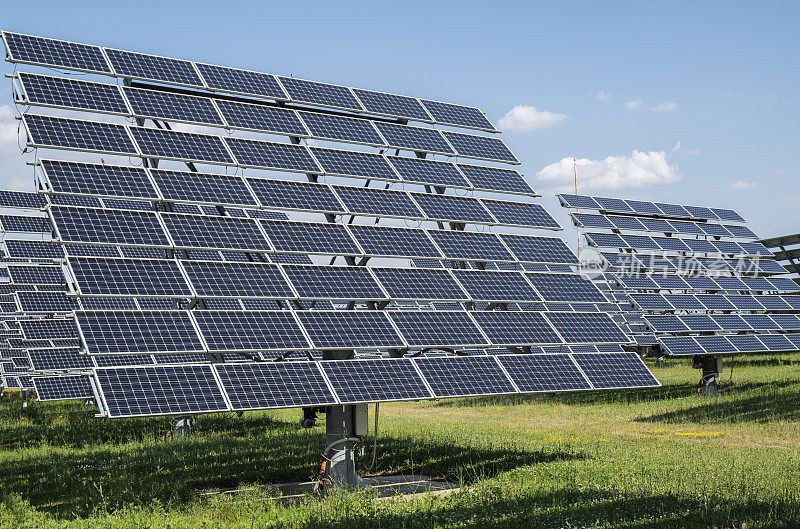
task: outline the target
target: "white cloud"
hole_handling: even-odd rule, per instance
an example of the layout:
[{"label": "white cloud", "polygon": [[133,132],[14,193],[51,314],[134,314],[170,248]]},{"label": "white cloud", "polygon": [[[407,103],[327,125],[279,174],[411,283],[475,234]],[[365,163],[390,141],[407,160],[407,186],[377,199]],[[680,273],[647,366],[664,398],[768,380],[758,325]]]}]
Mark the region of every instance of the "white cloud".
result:
[{"label": "white cloud", "polygon": [[[652,151],[644,152],[636,150],[627,155],[609,156],[601,160],[591,160],[586,158],[576,159],[579,192],[587,192],[603,189],[638,189],[653,185],[668,184],[678,182],[683,177],[676,164],[670,164],[664,151]],[[573,158],[562,158],[560,161],[550,164],[537,173],[536,177],[545,184],[552,184],[558,192],[574,190]]]},{"label": "white cloud", "polygon": [[613,95],[603,90],[600,90],[596,95],[597,99],[605,103],[607,103],[612,99]]},{"label": "white cloud", "polygon": [[672,112],[678,109],[678,104],[674,102],[663,102],[659,104],[654,106],[650,110],[654,112]]},{"label": "white cloud", "polygon": [[540,110],[533,106],[521,105],[516,105],[503,116],[498,122],[499,128],[505,131],[522,132],[529,132],[537,129],[550,127],[558,124],[567,119],[567,115],[552,112],[545,110]]},{"label": "white cloud", "polygon": [[672,152],[679,152],[682,154],[698,155],[701,153],[700,149],[685,149],[683,148],[681,140],[678,140],[675,146],[673,147]]},{"label": "white cloud", "polygon": [[758,187],[758,185],[756,182],[740,180],[732,183],[731,187],[735,189],[752,189]]},{"label": "white cloud", "polygon": [[677,140],[677,142],[675,146],[673,147],[672,152],[676,152],[680,150],[681,146],[681,140]]},{"label": "white cloud", "polygon": [[640,110],[644,105],[644,101],[641,99],[635,99],[624,103],[624,105],[627,109],[632,110]]}]

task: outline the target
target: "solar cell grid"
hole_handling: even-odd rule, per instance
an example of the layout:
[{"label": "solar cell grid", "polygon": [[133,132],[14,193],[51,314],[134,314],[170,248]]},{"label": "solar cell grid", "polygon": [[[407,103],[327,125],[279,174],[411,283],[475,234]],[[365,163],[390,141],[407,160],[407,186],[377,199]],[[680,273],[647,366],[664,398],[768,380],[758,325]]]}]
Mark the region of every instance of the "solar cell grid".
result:
[{"label": "solar cell grid", "polygon": [[786,351],[795,350],[796,348],[785,336],[778,334],[763,334],[759,335],[760,341],[771,351]]},{"label": "solar cell grid", "polygon": [[12,283],[21,284],[48,284],[61,285],[65,283],[65,279],[61,268],[53,266],[31,265],[32,266],[18,265],[12,265],[7,268]]},{"label": "solar cell grid", "polygon": [[199,216],[173,213],[162,213],[162,219],[176,247],[193,248],[264,251],[270,249],[270,245],[259,229],[258,221],[251,219],[243,219],[228,217]]},{"label": "solar cell grid", "polygon": [[20,320],[20,326],[23,338],[27,340],[45,340],[56,339],[77,338],[77,331],[73,319],[42,319]]},{"label": "solar cell grid", "polygon": [[235,164],[227,150],[221,138],[217,136],[148,128],[133,127],[130,130],[141,152],[145,156],[177,160],[184,160],[224,164]]},{"label": "solar cell grid", "polygon": [[210,89],[215,90],[247,94],[279,99],[286,99],[286,95],[273,75],[215,65],[200,63],[195,63],[197,68]]},{"label": "solar cell grid", "polygon": [[456,164],[459,170],[470,182],[477,189],[496,191],[517,194],[536,196],[535,191],[529,186],[520,173],[515,170],[491,167],[462,164]]},{"label": "solar cell grid", "polygon": [[501,260],[506,261],[514,261],[513,257],[499,239],[494,234],[460,231],[429,230],[428,233],[433,241],[447,258],[456,259],[487,261]]},{"label": "solar cell grid", "polygon": [[664,212],[667,216],[688,217],[693,217],[683,206],[675,204],[662,203],[656,202],[655,205]]},{"label": "solar cell grid", "polygon": [[657,294],[631,294],[630,299],[643,310],[648,310],[659,311],[670,310],[674,307],[662,296]]},{"label": "solar cell grid", "polygon": [[386,156],[388,160],[403,180],[416,183],[465,188],[471,188],[470,182],[466,180],[456,167],[456,165],[449,162],[442,162],[417,158],[394,156]]},{"label": "solar cell grid", "polygon": [[331,186],[336,194],[350,212],[368,215],[419,218],[425,218],[424,214],[406,192],[350,186]]},{"label": "solar cell grid", "polygon": [[386,141],[386,143],[391,147],[419,152],[426,152],[452,155],[456,154],[444,138],[439,130],[429,128],[417,127],[381,122],[375,122],[375,126]]},{"label": "solar cell grid", "polygon": [[490,345],[467,313],[462,311],[395,311],[388,314],[408,344],[413,347],[460,346],[475,346]]},{"label": "solar cell grid", "polygon": [[319,162],[324,173],[330,175],[397,181],[399,178],[387,161],[382,155],[369,153],[312,147],[310,151]]},{"label": "solar cell grid", "polygon": [[591,389],[591,386],[568,355],[555,353],[543,355],[539,354],[529,355],[497,355],[497,359],[522,393],[532,392],[584,390]]},{"label": "solar cell grid", "polygon": [[219,110],[228,125],[234,128],[303,137],[310,134],[294,110],[285,109],[269,106],[230,101],[218,100],[216,103]]},{"label": "solar cell grid", "polygon": [[298,252],[311,254],[361,255],[361,251],[350,236],[345,226],[338,224],[331,224],[285,221],[271,221],[261,220],[261,224],[277,252]]},{"label": "solar cell grid", "polygon": [[70,312],[75,310],[77,304],[74,299],[69,298],[62,292],[36,292],[27,291],[23,292],[17,292],[17,297],[19,302],[19,306],[22,312],[35,312],[40,313],[63,312]]},{"label": "solar cell grid", "polygon": [[103,84],[20,72],[18,76],[25,93],[26,101],[32,104],[80,109],[119,114],[128,114],[128,109],[118,87],[114,85]]},{"label": "solar cell grid", "polygon": [[682,239],[677,238],[673,237],[652,237],[651,240],[662,249],[670,251],[680,251],[678,252],[690,251],[690,248],[684,243]]},{"label": "solar cell grid", "polygon": [[316,362],[265,362],[261,363],[224,364],[215,365],[215,369],[219,375],[222,386],[233,411],[273,408],[309,406],[320,406],[336,404],[336,400],[327,385]]},{"label": "solar cell grid", "polygon": [[203,346],[195,330],[188,313],[183,311],[76,311],[76,319],[87,353],[94,355],[169,352],[203,352]]},{"label": "solar cell grid", "polygon": [[88,370],[95,366],[90,357],[79,355],[77,348],[46,348],[44,349],[32,349],[28,350],[32,368],[37,371],[44,372],[65,371]]},{"label": "solar cell grid", "polygon": [[478,200],[474,198],[422,193],[411,193],[412,197],[429,219],[462,221],[493,224],[496,222],[494,218]]},{"label": "solar cell grid", "polygon": [[317,349],[338,349],[404,347],[404,343],[391,324],[385,314],[381,312],[359,311],[337,311],[315,310],[296,312],[297,316],[312,342],[312,346]]},{"label": "solar cell grid", "polygon": [[706,306],[698,300],[698,298],[692,295],[676,294],[664,294],[664,298],[677,309],[682,310],[702,310],[706,308]]},{"label": "solar cell grid", "polygon": [[277,78],[285,90],[293,100],[325,106],[350,110],[363,111],[362,106],[352,93],[348,87],[316,82],[295,78],[290,78],[279,76]]},{"label": "solar cell grid", "polygon": [[495,138],[491,138],[447,131],[442,132],[448,143],[454,147],[458,155],[473,158],[510,163],[511,164],[519,164],[520,162],[508,148],[502,140]]},{"label": "solar cell grid", "polygon": [[635,352],[618,353],[573,354],[573,358],[596,389],[608,389],[630,387],[655,387],[660,385]]},{"label": "solar cell grid", "polygon": [[253,351],[309,349],[309,344],[290,311],[225,311],[207,310],[205,311],[193,311],[192,316],[209,350],[213,352],[228,351]]},{"label": "solar cell grid", "polygon": [[503,234],[499,236],[502,240],[511,250],[520,261],[561,264],[578,264],[578,259],[561,238]]},{"label": "solar cell grid", "polygon": [[126,417],[226,411],[228,407],[210,365],[172,365],[170,366],[156,366],[96,369],[95,379],[109,417]]},{"label": "solar cell grid", "polygon": [[398,256],[433,258],[442,257],[439,252],[423,230],[402,228],[356,225],[350,225],[349,229],[355,239],[367,255]]},{"label": "solar cell grid", "polygon": [[447,270],[435,270],[404,268],[371,268],[373,272],[391,299],[419,299],[442,300],[467,300],[468,296],[463,291]]},{"label": "solar cell grid", "polygon": [[550,312],[544,315],[562,337],[566,343],[628,343],[629,339],[606,313]]},{"label": "solar cell grid", "polygon": [[447,124],[490,131],[495,131],[495,127],[489,121],[480,109],[473,107],[424,99],[426,100],[420,100],[428,112],[437,122]]},{"label": "solar cell grid", "polygon": [[759,352],[767,350],[766,346],[754,335],[734,335],[727,337],[730,343],[740,352]]},{"label": "solar cell grid", "polygon": [[562,340],[540,313],[529,311],[472,311],[471,314],[493,345],[520,346],[526,346],[548,344],[561,344]]},{"label": "solar cell grid", "polygon": [[697,343],[693,337],[663,337],[659,342],[667,354],[674,355],[696,355],[706,353],[705,349]]},{"label": "solar cell grid", "polygon": [[103,73],[110,73],[110,69],[103,55],[100,47],[40,37],[8,32],[3,31],[3,36],[10,61],[75,69]]},{"label": "solar cell grid", "polygon": [[692,331],[718,331],[722,329],[709,315],[685,315],[680,317],[681,322]]},{"label": "solar cell grid", "polygon": [[432,119],[417,99],[411,97],[387,93],[354,88],[353,91],[365,109],[369,112],[377,114],[400,117],[409,118],[422,121],[431,121]]},{"label": "solar cell grid", "polygon": [[433,398],[410,359],[363,359],[365,360],[323,361],[319,363],[340,403],[346,404],[391,401],[396,400],[412,400]]},{"label": "solar cell grid", "polygon": [[483,199],[482,203],[488,209],[498,222],[504,224],[560,230],[561,228],[557,221],[547,212],[545,208],[538,204],[532,204],[516,202]]},{"label": "solar cell grid", "polygon": [[226,205],[228,204],[254,206],[258,205],[241,177],[217,174],[195,173],[189,172],[151,169],[150,172],[158,188],[165,199],[169,200],[186,201]]},{"label": "solar cell grid", "polygon": [[33,378],[33,383],[36,394],[37,401],[43,402],[57,400],[71,400],[92,398],[94,396],[89,377],[70,376],[68,377],[37,377]]},{"label": "solar cell grid", "polygon": [[501,272],[469,270],[457,270],[452,273],[474,300],[497,302],[532,302],[541,301],[541,298],[525,279],[524,275],[517,272]]},{"label": "solar cell grid", "polygon": [[71,257],[69,264],[79,292],[83,296],[97,295],[102,296],[159,297],[170,297],[187,298],[192,296],[192,291],[186,282],[176,261],[157,260],[104,259]]},{"label": "solar cell grid", "polygon": [[447,356],[431,358],[420,357],[413,360],[427,382],[436,397],[452,397],[517,393],[516,389],[492,356],[474,357],[459,357]]},{"label": "solar cell grid", "polygon": [[525,275],[545,301],[573,302],[604,303],[608,300],[597,288],[592,281],[578,275],[566,274],[543,274],[529,273]]},{"label": "solar cell grid", "polygon": [[211,99],[207,98],[131,87],[124,87],[123,92],[132,109],[134,115],[145,117],[156,118],[200,124],[223,125],[223,122]]},{"label": "solar cell grid", "polygon": [[729,237],[733,235],[723,226],[717,224],[707,223],[698,223],[698,225],[702,231],[708,234],[716,236]]},{"label": "solar cell grid", "polygon": [[117,74],[126,77],[157,80],[186,85],[203,87],[203,83],[191,62],[187,61],[127,51],[106,48],[105,51],[109,61]]},{"label": "solar cell grid", "polygon": [[300,111],[298,114],[306,126],[312,136],[319,138],[375,146],[383,146],[385,143],[374,127],[372,122],[368,120],[336,116],[320,113]]},{"label": "solar cell grid", "polygon": [[386,295],[374,278],[369,269],[362,267],[335,266],[293,265],[283,265],[283,270],[300,298],[313,299],[371,300],[386,299]]},{"label": "solar cell grid", "polygon": [[28,113],[23,116],[23,120],[26,126],[32,146],[56,148],[85,151],[94,151],[117,154],[136,155],[137,151],[124,126],[105,123],[90,122],[72,119],[38,115]]},{"label": "solar cell grid", "polygon": [[181,265],[198,296],[202,298],[215,297],[233,297],[237,298],[248,297],[286,299],[294,298],[295,295],[281,273],[277,266],[269,264],[245,263],[228,263],[193,261],[184,261]]},{"label": "solar cell grid", "polygon": [[602,248],[628,248],[628,243],[619,235],[612,233],[583,233],[590,245]]},{"label": "solar cell grid", "polygon": [[146,172],[142,168],[119,166],[113,166],[53,160],[41,160],[41,167],[52,190],[57,193],[65,193],[88,194],[109,197],[125,197],[149,199],[158,199],[158,194],[151,184]]}]

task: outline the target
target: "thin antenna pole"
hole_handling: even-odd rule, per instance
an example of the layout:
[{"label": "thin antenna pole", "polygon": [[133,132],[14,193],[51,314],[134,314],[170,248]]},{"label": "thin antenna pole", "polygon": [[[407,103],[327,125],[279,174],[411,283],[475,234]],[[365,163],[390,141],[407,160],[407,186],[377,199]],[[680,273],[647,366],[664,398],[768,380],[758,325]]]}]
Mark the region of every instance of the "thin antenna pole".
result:
[{"label": "thin antenna pole", "polygon": [[[574,181],[575,194],[578,195],[578,188],[577,169],[576,160],[573,156]],[[576,229],[577,235],[577,243],[578,253],[580,253],[581,242],[580,235],[580,228]],[[576,213],[580,210],[576,209]]]}]

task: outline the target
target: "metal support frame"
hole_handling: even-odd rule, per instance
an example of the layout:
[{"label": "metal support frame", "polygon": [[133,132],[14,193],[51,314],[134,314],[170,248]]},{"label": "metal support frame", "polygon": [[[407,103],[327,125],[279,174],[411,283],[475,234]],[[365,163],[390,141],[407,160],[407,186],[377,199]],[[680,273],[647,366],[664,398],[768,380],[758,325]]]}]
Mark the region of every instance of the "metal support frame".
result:
[{"label": "metal support frame", "polygon": [[192,436],[192,426],[193,418],[190,416],[177,416],[172,419],[171,425],[172,437],[175,438],[188,438]]},{"label": "metal support frame", "polygon": [[702,396],[718,396],[719,394],[717,387],[717,378],[721,369],[721,358],[713,355],[699,355],[694,357],[693,362],[693,367],[702,370],[702,374],[701,379],[698,385],[698,394]]}]

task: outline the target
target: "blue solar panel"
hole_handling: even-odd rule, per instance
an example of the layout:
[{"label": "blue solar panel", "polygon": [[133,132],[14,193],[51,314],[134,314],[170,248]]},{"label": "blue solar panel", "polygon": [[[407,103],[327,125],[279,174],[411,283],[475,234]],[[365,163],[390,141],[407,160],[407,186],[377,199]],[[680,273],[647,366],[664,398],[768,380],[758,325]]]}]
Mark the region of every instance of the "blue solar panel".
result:
[{"label": "blue solar panel", "polygon": [[110,85],[46,76],[22,72],[18,74],[28,102],[41,105],[82,109],[108,113],[127,114],[128,110],[119,88],[115,85]]},{"label": "blue solar panel", "polygon": [[532,302],[541,301],[540,297],[525,279],[521,273],[513,272],[466,270],[456,270],[452,272],[464,288],[474,300],[497,302]]},{"label": "blue solar panel", "polygon": [[482,199],[483,204],[497,220],[500,224],[516,225],[528,227],[536,227],[552,229],[562,229],[557,221],[539,204],[534,204]]},{"label": "blue solar panel", "polygon": [[563,342],[540,313],[528,311],[472,311],[471,313],[492,344],[510,346],[527,346],[549,344],[559,344]]},{"label": "blue solar panel", "polygon": [[325,174],[331,175],[395,181],[400,180],[387,161],[382,155],[360,152],[318,148],[312,146],[311,151],[320,164]]},{"label": "blue solar panel", "polygon": [[453,259],[488,261],[498,260],[505,261],[514,261],[514,258],[494,234],[460,231],[429,230],[428,233],[435,243],[441,250],[446,257]]},{"label": "blue solar panel", "polygon": [[423,230],[414,229],[386,227],[355,225],[350,225],[349,229],[355,239],[367,255],[392,256],[423,257],[437,258],[441,255]]},{"label": "blue solar panel", "polygon": [[596,389],[607,389],[633,387],[658,387],[659,383],[636,354],[631,352],[624,353],[603,353],[573,354],[573,358]]},{"label": "blue solar panel", "polygon": [[535,355],[500,355],[496,357],[511,379],[522,393],[532,392],[586,390],[592,388],[570,357],[566,354],[537,354]]},{"label": "blue solar panel", "polygon": [[309,345],[297,323],[289,311],[210,311],[194,311],[193,316],[199,330],[210,351],[214,352],[227,351],[255,351],[308,349]]},{"label": "blue solar panel", "polygon": [[227,143],[240,165],[252,167],[287,170],[308,173],[319,173],[320,169],[304,146],[281,143],[231,138],[227,138]]},{"label": "blue solar panel", "polygon": [[562,239],[546,237],[502,234],[500,237],[516,256],[520,261],[546,263],[563,264],[578,264],[577,258]]},{"label": "blue solar panel", "polygon": [[32,145],[38,147],[46,147],[136,155],[137,152],[126,131],[125,127],[106,123],[100,123],[55,117],[30,114],[25,114],[23,118],[27,128]]},{"label": "blue solar panel", "polygon": [[228,217],[217,217],[171,213],[163,213],[162,219],[176,247],[218,249],[264,251],[269,249],[269,244],[259,229],[257,220],[249,219],[243,219]]},{"label": "blue solar panel", "polygon": [[788,351],[795,350],[798,348],[784,336],[779,334],[763,334],[759,335],[760,341],[771,351]]},{"label": "blue solar panel", "polygon": [[152,55],[106,48],[106,54],[116,73],[122,76],[163,81],[179,84],[203,87],[203,83],[193,66],[192,62]]},{"label": "blue solar panel", "polygon": [[241,177],[225,175],[151,169],[151,173],[158,188],[166,200],[201,202],[224,205],[228,204],[256,206],[257,204]]},{"label": "blue solar panel", "polygon": [[336,399],[328,387],[317,364],[310,362],[263,362],[261,363],[221,364],[215,366],[225,393],[233,411],[275,408],[313,406],[323,406],[336,404]]},{"label": "blue solar panel", "polygon": [[687,315],[680,317],[681,322],[692,331],[716,331],[721,330],[720,326],[708,315]]},{"label": "blue solar panel", "polygon": [[270,240],[278,252],[299,252],[307,254],[325,254],[358,255],[362,253],[349,235],[345,226],[338,224],[330,224],[284,221],[260,221]]},{"label": "blue solar panel", "polygon": [[447,162],[442,162],[409,157],[393,156],[388,156],[387,158],[404,181],[441,186],[448,186],[466,188],[472,187],[471,185],[458,170],[454,164]]},{"label": "blue solar panel", "polygon": [[489,343],[469,316],[467,312],[461,311],[395,311],[388,314],[410,346],[415,347],[426,347],[475,346],[490,345]]},{"label": "blue solar panel", "polygon": [[202,352],[204,349],[187,312],[177,311],[137,312],[131,311],[77,311],[76,318],[87,352],[94,355],[169,352]]},{"label": "blue solar panel", "polygon": [[448,221],[460,221],[495,224],[495,220],[489,212],[483,206],[480,201],[474,198],[422,193],[412,193],[412,197],[429,219]]},{"label": "blue solar panel", "polygon": [[371,268],[391,299],[418,299],[441,300],[467,300],[468,296],[463,291],[447,270],[410,269],[406,268]]},{"label": "blue solar panel", "polygon": [[53,191],[57,193],[72,193],[114,197],[124,197],[158,199],[158,194],[150,182],[145,171],[141,168],[120,166],[115,166],[51,160],[41,160],[41,167]]},{"label": "blue solar panel", "polygon": [[27,340],[43,340],[77,338],[77,331],[73,319],[49,319],[42,319],[20,320],[19,322],[23,337]]},{"label": "blue solar panel", "polygon": [[333,186],[334,191],[350,212],[368,215],[395,217],[424,218],[424,214],[407,194],[403,192],[350,186]]},{"label": "blue solar panel", "polygon": [[467,157],[518,164],[521,163],[508,148],[502,140],[498,139],[452,132],[444,131],[443,134],[448,142],[454,147],[458,155]]},{"label": "blue solar panel", "polygon": [[70,400],[91,398],[94,396],[89,377],[72,376],[66,377],[39,377],[33,378],[33,383],[36,394],[37,401],[41,402],[59,400]]},{"label": "blue solar panel", "polygon": [[456,397],[516,393],[516,390],[494,358],[489,356],[477,357],[449,357],[414,358],[414,361],[436,397]]},{"label": "blue solar panel", "polygon": [[137,297],[175,297],[184,298],[191,297],[192,293],[183,276],[177,262],[164,260],[140,260],[118,259],[111,260],[73,257],[70,261],[70,267],[78,288],[81,295],[90,296],[95,295]]},{"label": "blue solar panel", "polygon": [[544,315],[567,343],[628,343],[629,339],[606,313],[584,313],[550,312]]},{"label": "blue solar panel", "polygon": [[494,131],[495,127],[488,120],[480,109],[473,107],[441,102],[432,100],[421,100],[426,109],[437,122],[447,124],[464,127],[490,131]]},{"label": "blue solar panel", "polygon": [[457,164],[458,169],[471,183],[477,189],[495,191],[518,194],[529,195],[535,195],[534,191],[525,181],[519,172],[509,169],[461,164]]},{"label": "blue solar panel", "polygon": [[731,344],[735,347],[738,352],[761,352],[766,350],[766,346],[754,335],[733,335],[727,337]]},{"label": "blue solar panel", "polygon": [[695,341],[694,337],[664,337],[659,340],[663,352],[667,354],[680,356],[685,355],[692,355],[705,354],[707,351]]},{"label": "blue solar panel", "polygon": [[202,134],[198,134],[156,129],[133,127],[130,131],[144,156],[178,160],[185,160],[214,163],[229,164],[234,163],[220,137]]},{"label": "blue solar panel", "polygon": [[69,312],[76,309],[77,305],[74,299],[67,298],[65,294],[61,292],[39,292],[23,291],[17,293],[20,309],[24,312],[39,312],[43,313],[58,312]]},{"label": "blue solar panel", "polygon": [[123,90],[132,110],[134,115],[143,117],[156,118],[202,124],[223,125],[223,122],[211,99],[207,98],[153,90],[125,87]]},{"label": "blue solar panel", "polygon": [[566,194],[557,194],[562,205],[569,208],[601,209],[600,205],[592,196]]},{"label": "blue solar panel", "polygon": [[411,97],[381,92],[372,91],[360,89],[352,89],[366,110],[371,113],[405,118],[409,118],[422,121],[430,121],[431,117],[425,110],[417,99]]},{"label": "blue solar panel", "polygon": [[363,267],[298,265],[284,265],[283,270],[300,298],[317,299],[370,300],[377,300],[386,299],[386,296],[368,269]]},{"label": "blue solar panel", "polygon": [[299,182],[250,178],[248,182],[261,205],[274,208],[342,213],[347,212],[328,185],[305,182]]},{"label": "blue solar panel", "polygon": [[309,133],[295,111],[268,106],[219,100],[217,105],[225,120],[228,125],[235,128],[299,136],[307,136]]},{"label": "blue solar panel", "polygon": [[295,78],[280,77],[279,75],[278,79],[291,98],[296,101],[343,109],[362,111],[362,106],[352,93],[348,87],[316,82]]},{"label": "blue solar panel", "polygon": [[325,361],[320,362],[321,367],[340,403],[346,404],[391,401],[426,399],[434,397],[424,384],[423,380],[409,359],[365,359],[361,360]]},{"label": "blue solar panel", "polygon": [[405,344],[397,333],[384,313],[380,312],[360,311],[316,311],[297,311],[297,316],[316,349],[342,349],[403,347]]},{"label": "blue solar panel", "polygon": [[192,261],[185,261],[181,263],[191,284],[198,296],[202,298],[215,297],[232,297],[239,298],[248,297],[286,299],[296,297],[276,265],[253,263],[227,263]]},{"label": "blue solar panel", "polygon": [[127,417],[227,411],[228,407],[210,365],[174,365],[170,366],[156,366],[96,369],[95,376],[98,387],[109,417]]},{"label": "blue solar panel", "polygon": [[545,301],[570,302],[604,303],[608,301],[604,295],[599,291],[592,281],[578,275],[566,274],[543,274],[529,273],[525,275]]},{"label": "blue solar panel", "polygon": [[200,63],[196,63],[196,66],[209,88],[215,91],[233,92],[279,99],[286,99],[286,95],[273,75],[226,67]]},{"label": "blue solar panel", "polygon": [[34,370],[42,372],[65,371],[88,370],[95,366],[90,357],[79,355],[77,348],[48,348],[46,349],[30,349],[28,352],[31,362],[31,366]]},{"label": "blue solar panel", "polygon": [[330,115],[320,113],[300,111],[299,116],[305,124],[311,135],[317,138],[376,146],[382,146],[386,144],[375,129],[371,121]]},{"label": "blue solar panel", "polygon": [[21,284],[51,284],[60,285],[65,283],[65,279],[62,271],[60,267],[34,265],[36,266],[8,266],[7,270],[10,276],[12,283]]},{"label": "blue solar panel", "polygon": [[746,222],[746,220],[733,210],[729,209],[719,208],[710,208],[713,213],[720,219],[729,221],[740,222]]},{"label": "blue solar panel", "polygon": [[100,47],[8,32],[3,32],[9,59],[15,62],[20,62],[102,73],[110,73],[111,71],[104,57]]},{"label": "blue solar panel", "polygon": [[380,122],[376,122],[375,125],[390,147],[405,149],[417,152],[426,152],[446,154],[451,155],[455,153],[439,131],[435,129],[402,125]]},{"label": "blue solar panel", "polygon": [[712,294],[697,294],[696,297],[708,310],[731,310],[735,307],[728,301],[726,297]]}]

